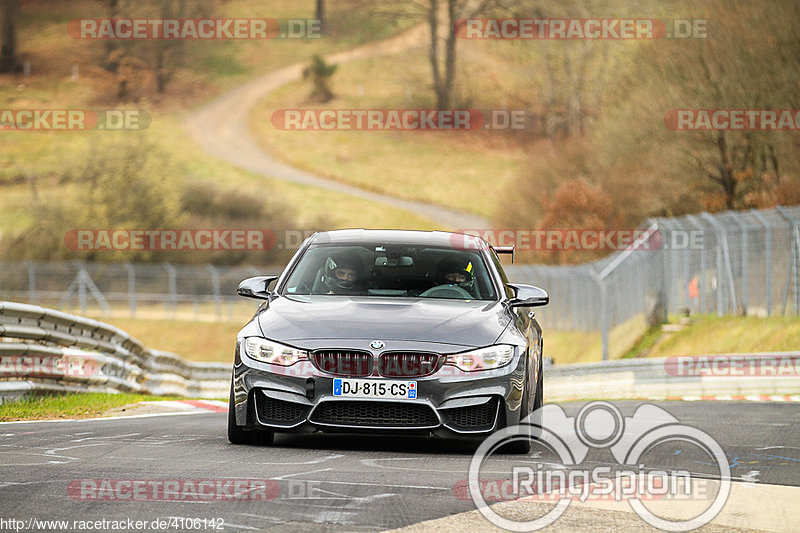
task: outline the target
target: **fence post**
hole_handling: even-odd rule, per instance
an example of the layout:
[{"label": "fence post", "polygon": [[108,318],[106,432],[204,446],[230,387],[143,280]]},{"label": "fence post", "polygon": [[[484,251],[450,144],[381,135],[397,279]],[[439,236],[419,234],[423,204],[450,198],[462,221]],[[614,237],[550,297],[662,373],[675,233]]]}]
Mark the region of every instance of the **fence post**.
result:
[{"label": "fence post", "polygon": [[38,296],[36,286],[36,274],[35,265],[33,262],[27,261],[25,264],[27,268],[28,282],[29,301],[33,304],[37,303]]},{"label": "fence post", "polygon": [[792,243],[791,256],[791,263],[787,271],[787,279],[782,306],[782,315],[785,315],[790,287],[792,286],[793,290],[795,309],[795,315],[800,311],[800,301],[798,291],[798,271],[800,260],[800,239],[795,238],[798,233],[798,222],[794,219],[785,211],[783,207],[779,206],[776,209],[781,216],[790,225],[790,239]]},{"label": "fence post", "polygon": [[748,315],[749,299],[749,281],[748,276],[749,264],[748,242],[747,238],[749,228],[738,216],[734,216],[733,219],[741,229],[742,235],[741,241],[742,251],[741,263],[742,275],[742,293],[741,304],[744,315]]},{"label": "fence post", "polygon": [[605,280],[601,278],[599,274],[595,274],[594,278],[599,287],[600,295],[600,310],[601,328],[602,350],[602,360],[607,362],[609,355],[609,321],[607,305],[607,288]]},{"label": "fence post", "polygon": [[128,290],[128,296],[130,312],[130,317],[135,319],[136,313],[136,302],[135,283],[136,285],[135,276],[135,270],[133,266],[129,263],[125,263],[124,266],[127,272]]},{"label": "fence post", "polygon": [[[663,257],[663,266],[662,287],[664,302],[664,307],[662,319],[664,323],[668,322],[668,316],[670,304],[673,300],[673,287],[671,287],[670,280],[674,281],[678,270],[676,251],[670,248],[674,240],[672,223],[661,219],[660,223],[652,222],[658,224],[661,235],[661,253]],[[660,227],[666,228],[668,235],[664,234]],[[667,266],[667,258],[669,254],[670,260],[670,267]],[[673,305],[672,309],[678,308],[678,305]],[[667,235],[670,239],[667,245]]]},{"label": "fence post", "polygon": [[170,297],[172,314],[172,318],[175,318],[177,309],[177,293],[176,270],[170,263],[164,263],[163,267],[167,270],[168,276],[169,293]]},{"label": "fence post", "polygon": [[86,292],[87,286],[86,277],[87,275],[83,263],[78,262],[79,267],[78,278],[77,276],[78,284],[77,288],[79,300],[79,306],[82,315],[86,315],[86,308],[87,304],[86,299]]},{"label": "fence post", "polygon": [[763,224],[766,231],[765,251],[766,253],[766,304],[767,317],[771,315],[772,301],[772,228],[771,226],[762,213],[754,209],[753,208],[750,212]]},{"label": "fence post", "polygon": [[211,274],[212,285],[212,289],[214,297],[215,309],[216,317],[218,321],[221,321],[222,317],[221,301],[219,276],[219,272],[217,268],[213,265],[208,265],[207,267]]},{"label": "fence post", "polygon": [[703,248],[700,254],[700,271],[699,284],[700,310],[701,314],[705,314],[707,309],[706,306],[706,285],[705,281],[706,271],[706,250],[705,229],[696,219],[693,215],[687,215],[686,217],[687,221],[703,234]]},{"label": "fence post", "polygon": [[[723,264],[718,263],[718,275],[717,288],[718,294],[722,294],[721,289],[721,285],[723,274],[722,268],[724,268],[728,278],[730,297],[730,309],[735,312],[737,307],[735,289],[732,271],[730,254],[727,239],[727,232],[724,227],[713,216],[708,213],[702,213],[701,217],[705,218],[715,229],[717,233],[718,246],[722,253]],[[722,316],[723,312],[721,308],[718,311],[718,316]],[[718,304],[721,303],[721,299],[718,295]]]}]

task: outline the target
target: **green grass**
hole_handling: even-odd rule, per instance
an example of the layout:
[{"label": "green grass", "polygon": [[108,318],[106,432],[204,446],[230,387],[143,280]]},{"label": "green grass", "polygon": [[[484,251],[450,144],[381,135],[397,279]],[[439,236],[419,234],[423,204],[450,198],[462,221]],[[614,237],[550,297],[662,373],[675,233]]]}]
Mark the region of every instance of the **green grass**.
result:
[{"label": "green grass", "polygon": [[[800,350],[800,317],[792,316],[752,317],[729,316],[725,317],[703,315],[692,317],[691,322],[681,331],[663,332],[661,326],[647,329],[642,316],[614,328],[610,334],[610,359],[638,357],[661,357],[729,353],[757,353]],[[600,361],[603,355],[600,332],[558,331],[549,331],[545,328],[545,356],[554,358],[557,364]],[[679,316],[670,316],[670,323],[677,323]]]},{"label": "green grass", "polygon": [[250,128],[264,149],[298,167],[335,180],[396,197],[433,203],[491,218],[500,208],[500,193],[523,169],[527,156],[521,148],[498,133],[474,131],[398,131],[388,132],[366,131],[288,131],[276,129],[269,120],[275,109],[400,109],[431,108],[433,104],[426,89],[429,67],[422,49],[414,49],[406,53],[365,59],[341,64],[332,79],[332,88],[338,97],[324,105],[307,102],[311,83],[299,80],[275,91],[258,103],[251,116]]},{"label": "green grass", "polygon": [[186,320],[154,319],[106,318],[102,320],[120,328],[139,340],[146,347],[175,353],[190,361],[232,363],[237,331],[247,322],[248,316],[237,322],[199,322]]},{"label": "green grass", "polygon": [[0,405],[0,421],[23,420],[38,420],[57,419],[90,418],[99,416],[111,409],[146,400],[159,400],[178,399],[170,397],[159,397],[137,394],[81,393],[73,394],[46,395],[25,398],[19,401],[5,402]]},{"label": "green grass", "polygon": [[644,334],[622,357],[625,358],[634,358],[646,356],[649,352],[658,342],[662,338],[663,334],[661,326],[649,327]]},{"label": "green grass", "polygon": [[721,317],[704,315],[691,318],[692,322],[686,329],[671,334],[655,345],[649,353],[649,357],[664,357],[678,355],[694,355],[728,353],[757,353],[800,350],[800,316],[744,317],[731,316]]},{"label": "green grass", "polygon": [[[567,364],[583,362],[597,362],[602,361],[602,337],[599,331],[590,332],[578,331],[549,330],[545,322],[543,326],[544,332],[544,356],[553,358],[556,364]],[[609,333],[609,359],[618,359],[624,356],[637,342],[645,332],[646,326],[643,315],[639,315],[613,328]]]},{"label": "green grass", "polygon": [[[65,31],[66,21],[86,16],[100,16],[96,1],[31,1],[23,11],[20,27],[20,51],[30,55],[34,69],[31,78],[0,75],[0,106],[7,108],[80,108],[125,107],[146,109],[154,119],[148,129],[138,132],[3,132],[3,141],[0,145],[0,236],[11,239],[30,225],[36,216],[32,207],[37,201],[47,204],[56,199],[68,201],[81,193],[80,187],[61,181],[65,170],[85,165],[92,145],[102,146],[104,140],[116,135],[120,138],[144,137],[164,149],[183,172],[165,179],[211,181],[221,186],[251,190],[290,207],[284,219],[284,227],[300,230],[332,229],[349,227],[434,229],[432,220],[355,197],[258,176],[206,155],[187,135],[180,124],[186,110],[225,89],[243,82],[260,73],[308,59],[313,54],[348,49],[368,41],[388,37],[408,27],[414,20],[399,16],[391,24],[343,3],[329,7],[330,35],[322,39],[214,42],[192,42],[188,47],[187,70],[178,77],[168,95],[161,97],[151,95],[136,103],[123,106],[108,103],[93,75],[98,43],[74,41]],[[311,18],[314,12],[314,1],[281,0],[265,3],[255,0],[231,0],[223,5],[222,17]],[[69,81],[68,65],[81,65],[79,82]]]}]

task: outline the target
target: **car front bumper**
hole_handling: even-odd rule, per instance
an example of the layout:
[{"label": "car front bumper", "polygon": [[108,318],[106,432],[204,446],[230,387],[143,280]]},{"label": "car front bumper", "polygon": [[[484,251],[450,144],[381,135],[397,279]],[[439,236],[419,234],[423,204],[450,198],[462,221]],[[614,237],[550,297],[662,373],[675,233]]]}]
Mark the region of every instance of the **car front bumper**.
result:
[{"label": "car front bumper", "polygon": [[362,378],[390,382],[414,380],[417,384],[417,397],[413,399],[365,398],[345,398],[333,395],[333,381],[337,376],[322,372],[309,362],[301,362],[287,368],[259,362],[239,355],[238,344],[233,376],[233,400],[237,425],[247,429],[283,432],[398,432],[449,437],[456,436],[484,436],[499,428],[519,423],[522,395],[525,388],[525,362],[518,347],[514,359],[501,369],[467,372],[447,365],[431,376],[400,378],[374,377]]}]

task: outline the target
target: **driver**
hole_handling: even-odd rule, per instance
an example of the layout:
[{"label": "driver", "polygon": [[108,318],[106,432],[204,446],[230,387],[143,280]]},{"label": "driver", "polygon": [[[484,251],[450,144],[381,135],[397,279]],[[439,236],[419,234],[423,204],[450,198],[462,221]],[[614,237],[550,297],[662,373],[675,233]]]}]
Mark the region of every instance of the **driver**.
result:
[{"label": "driver", "polygon": [[449,258],[442,260],[437,271],[437,282],[441,285],[448,285],[461,287],[471,294],[473,294],[474,281],[473,266],[471,262]]},{"label": "driver", "polygon": [[326,261],[326,266],[324,279],[325,283],[329,290],[328,294],[357,294],[362,292],[364,279],[363,268],[358,259],[350,256],[343,256],[339,257],[329,257]]}]

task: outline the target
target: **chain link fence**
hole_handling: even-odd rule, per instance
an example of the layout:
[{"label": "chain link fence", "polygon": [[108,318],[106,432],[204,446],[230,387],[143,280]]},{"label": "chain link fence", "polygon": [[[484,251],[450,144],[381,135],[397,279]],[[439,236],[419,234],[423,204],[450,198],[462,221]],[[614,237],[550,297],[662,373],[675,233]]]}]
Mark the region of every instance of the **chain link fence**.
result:
[{"label": "chain link fence", "polygon": [[250,276],[278,274],[281,268],[234,267],[158,264],[58,262],[26,262],[22,263],[0,263],[0,299],[35,304],[67,310],[79,310],[81,314],[121,315],[130,317],[226,320],[239,320],[254,310],[253,301],[248,302],[235,294],[240,281]]},{"label": "chain link fence", "polygon": [[[636,317],[648,317],[651,324],[664,319],[668,313],[715,313],[719,315],[745,314],[762,316],[800,314],[800,207],[754,211],[649,219],[642,235],[633,246],[600,260],[575,266],[511,265],[507,268],[510,280],[544,287],[551,295],[551,305],[536,311],[540,320],[548,330],[602,331],[604,359],[609,356],[609,331]],[[253,312],[254,304],[236,296],[236,287],[241,280],[254,275],[278,274],[280,267],[226,267],[159,264],[77,263],[27,263],[0,263],[0,299],[32,303],[82,312],[93,311],[105,315],[123,313],[132,317],[172,317],[240,320]]]},{"label": "chain link fence", "polygon": [[551,329],[593,331],[602,331],[604,359],[608,357],[610,330],[637,316],[646,316],[650,324],[665,319],[668,313],[714,313],[718,315],[749,315],[762,316],[800,314],[800,207],[778,208],[768,210],[728,212],[712,215],[705,213],[674,218],[655,218],[647,221],[644,234],[633,246],[601,260],[579,266],[518,265],[508,268],[509,279],[531,283],[547,289],[551,296],[551,304],[536,313],[542,322]]}]

